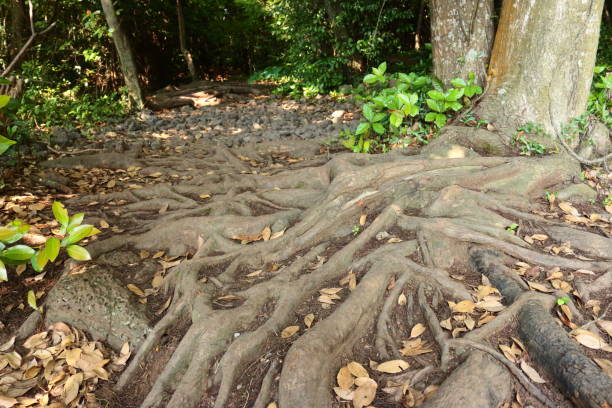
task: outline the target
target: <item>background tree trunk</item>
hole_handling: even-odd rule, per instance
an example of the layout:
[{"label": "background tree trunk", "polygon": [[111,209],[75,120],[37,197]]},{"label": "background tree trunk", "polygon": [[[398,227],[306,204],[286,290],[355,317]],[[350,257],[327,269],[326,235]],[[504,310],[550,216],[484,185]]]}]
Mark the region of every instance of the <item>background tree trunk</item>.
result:
[{"label": "background tree trunk", "polygon": [[483,85],[486,79],[486,64],[488,63],[494,36],[494,29],[492,17],[493,11],[493,0],[432,0],[430,4],[434,69],[434,74],[447,85],[455,77],[460,77],[466,79],[469,72],[473,72],[476,76],[479,85]]},{"label": "background tree trunk", "polygon": [[26,14],[25,6],[22,0],[10,0],[10,28],[8,31],[8,39],[7,44],[9,60],[13,58],[17,54],[27,37],[28,21]]},{"label": "background tree trunk", "polygon": [[135,104],[137,109],[142,109],[144,105],[142,93],[138,79],[138,73],[132,51],[127,37],[121,28],[111,0],[101,0],[101,4],[108,24],[112,31],[112,37],[120,60],[120,64],[130,96]]},{"label": "background tree trunk", "polygon": [[525,0],[504,1],[491,59],[489,72],[490,78],[489,89],[478,109],[481,118],[493,121],[499,129],[513,132],[517,124],[532,122],[541,124],[547,132],[558,131],[563,123],[582,114],[586,106],[594,68],[604,0],[543,0],[536,2]]},{"label": "background tree trunk", "polygon": [[186,31],[183,11],[182,7],[181,0],[176,0],[176,4],[178,20],[179,28],[179,39],[181,52],[186,62],[189,73],[192,80],[196,80],[198,78],[197,71],[195,67],[191,53],[187,46]]}]

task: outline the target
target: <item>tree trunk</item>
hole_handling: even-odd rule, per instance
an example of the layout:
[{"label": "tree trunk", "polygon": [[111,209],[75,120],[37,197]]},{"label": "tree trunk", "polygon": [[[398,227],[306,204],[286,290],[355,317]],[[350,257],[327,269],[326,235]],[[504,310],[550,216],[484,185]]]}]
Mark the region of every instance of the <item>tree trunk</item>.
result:
[{"label": "tree trunk", "polygon": [[182,7],[181,0],[176,0],[176,6],[178,19],[179,29],[179,39],[181,52],[186,62],[189,73],[192,80],[196,80],[198,76],[193,60],[192,55],[190,51],[187,46],[186,31],[183,11]]},{"label": "tree trunk", "polygon": [[494,35],[494,30],[492,17],[493,11],[493,0],[432,0],[430,7],[431,12],[432,40],[434,68],[434,74],[447,86],[454,77],[460,77],[466,79],[469,72],[473,72],[476,76],[479,85],[484,85],[486,78],[486,64],[488,63]]},{"label": "tree trunk", "polygon": [[9,60],[13,58],[18,52],[25,41],[27,35],[28,23],[25,6],[22,0],[10,0],[10,27],[7,44]]},{"label": "tree trunk", "polygon": [[484,97],[478,110],[481,117],[493,121],[499,129],[513,132],[518,124],[532,122],[542,125],[547,133],[558,132],[562,124],[584,113],[590,89],[595,61],[604,0],[543,0],[536,2],[526,0],[504,1],[489,70],[490,80],[488,94]]},{"label": "tree trunk", "polygon": [[420,50],[421,46],[421,33],[423,20],[425,9],[425,0],[420,0],[418,15],[416,27],[415,32],[415,38],[414,43],[415,41],[414,47],[416,50]]},{"label": "tree trunk", "polygon": [[101,0],[102,7],[108,24],[112,31],[112,37],[119,57],[121,69],[123,73],[130,97],[138,110],[144,107],[142,92],[138,79],[138,73],[132,51],[127,37],[123,30],[122,30],[113,5],[112,0]]}]

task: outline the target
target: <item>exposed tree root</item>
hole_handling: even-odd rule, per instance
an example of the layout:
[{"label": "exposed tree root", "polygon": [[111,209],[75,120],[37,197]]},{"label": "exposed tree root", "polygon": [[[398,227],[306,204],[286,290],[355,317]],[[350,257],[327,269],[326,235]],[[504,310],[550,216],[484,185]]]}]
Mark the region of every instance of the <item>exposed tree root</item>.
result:
[{"label": "exposed tree root", "polygon": [[[550,373],[563,393],[591,408],[612,402],[610,381],[555,324],[548,312],[556,300],[553,296],[526,291],[525,284],[509,276],[500,262],[492,262],[487,251],[468,249],[476,244],[537,265],[575,270],[587,269],[606,278],[612,265],[609,258],[591,261],[543,254],[505,228],[520,219],[540,228],[561,228],[561,223],[533,215],[529,199],[541,194],[542,190],[570,179],[577,169],[556,156],[539,159],[504,157],[481,157],[472,151],[468,157],[452,158],[442,139],[422,155],[410,156],[400,152],[376,156],[340,154],[327,161],[319,156],[280,169],[268,167],[275,152],[253,147],[236,150],[195,146],[178,161],[166,159],[100,155],[61,160],[57,166],[90,165],[120,168],[140,165],[142,173],[186,174],[194,177],[177,184],[158,184],[139,189],[83,198],[74,205],[95,201],[101,203],[96,215],[129,223],[126,234],[91,244],[92,253],[98,255],[124,247],[165,251],[170,256],[188,256],[181,264],[169,269],[165,284],[174,301],[131,360],[116,386],[122,391],[138,380],[143,366],[164,334],[181,322],[191,322],[187,332],[139,407],[181,408],[214,407],[254,406],[260,408],[275,400],[281,408],[337,406],[331,390],[339,367],[352,356],[356,347],[371,338],[369,358],[378,361],[401,357],[397,345],[409,335],[395,323],[399,295],[405,293],[409,327],[421,321],[421,313],[440,349],[440,370],[421,357],[413,358],[414,370],[390,378],[424,388],[432,373],[443,372],[449,376],[422,406],[496,407],[512,398],[511,372],[529,392],[549,407],[549,400],[514,367],[484,342],[516,322],[532,358]],[[464,335],[464,340],[451,339],[439,325],[442,300],[472,300],[470,287],[451,276],[453,269],[466,269],[470,258],[477,272],[483,273],[501,291],[508,306],[494,320]],[[352,271],[356,285],[351,292],[344,286],[328,314],[317,300],[320,289],[335,287]],[[260,391],[249,390],[249,397],[236,390],[245,372],[263,364],[267,373],[260,382]],[[316,313],[315,324],[305,331],[301,309]],[[298,334],[282,339],[283,328],[300,325]],[[456,369],[452,350],[468,350]],[[240,236],[253,236],[254,243],[240,244]],[[264,164],[253,174],[252,158]],[[480,132],[479,140],[489,140],[491,135]],[[423,287],[430,288],[431,307]],[[448,144],[466,139],[460,134]],[[224,303],[219,300],[223,295],[233,300]],[[291,147],[281,147],[290,156]],[[280,382],[274,383],[280,369]],[[265,230],[271,235],[258,237]],[[500,144],[496,149],[507,152]]]},{"label": "exposed tree root", "polygon": [[[557,383],[560,389],[580,407],[603,407],[612,399],[612,379],[602,372],[595,363],[585,356],[577,344],[569,339],[566,332],[554,322],[547,308],[538,299],[529,299],[522,306],[518,314],[519,333],[531,356],[540,366],[546,370]],[[498,288],[507,301],[511,303],[521,296],[523,289],[513,280],[508,277],[504,267],[500,263],[496,254],[490,251],[476,250],[471,256],[475,269],[487,276],[494,286]]]}]

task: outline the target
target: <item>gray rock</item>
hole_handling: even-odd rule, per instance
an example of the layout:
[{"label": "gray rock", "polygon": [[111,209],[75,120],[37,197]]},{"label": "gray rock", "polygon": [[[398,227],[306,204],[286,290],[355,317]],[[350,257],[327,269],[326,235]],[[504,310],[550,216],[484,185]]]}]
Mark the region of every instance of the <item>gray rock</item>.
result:
[{"label": "gray rock", "polygon": [[557,199],[561,201],[569,201],[574,203],[589,202],[589,201],[597,198],[597,192],[589,186],[585,184],[581,183],[579,184],[573,184],[557,192]]},{"label": "gray rock", "polygon": [[63,322],[77,327],[87,332],[96,340],[105,341],[116,350],[120,349],[125,342],[129,343],[132,349],[138,348],[150,330],[149,321],[144,310],[144,306],[135,301],[135,296],[113,277],[109,270],[95,266],[81,274],[64,276],[49,293],[45,303],[46,314],[45,319],[45,324],[50,325],[57,322]]},{"label": "gray rock", "polygon": [[60,128],[53,128],[51,131],[51,142],[58,145],[63,146],[74,144],[75,141],[81,136],[80,132],[73,129],[72,130],[68,129]]}]

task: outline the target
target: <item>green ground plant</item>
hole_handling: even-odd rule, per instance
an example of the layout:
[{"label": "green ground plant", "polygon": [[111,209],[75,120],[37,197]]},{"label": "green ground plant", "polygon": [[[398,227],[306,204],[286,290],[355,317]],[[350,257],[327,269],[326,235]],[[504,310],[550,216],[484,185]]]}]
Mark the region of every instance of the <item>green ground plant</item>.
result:
[{"label": "green ground plant", "polygon": [[21,220],[14,220],[4,227],[0,227],[0,281],[8,281],[7,265],[16,266],[30,264],[33,270],[40,273],[50,261],[54,263],[60,252],[61,248],[65,248],[67,254],[70,258],[80,261],[86,261],[91,259],[89,252],[77,243],[101,232],[92,225],[83,224],[84,213],[80,213],[70,216],[64,205],[56,201],[52,205],[52,212],[60,227],[57,236],[48,237],[44,245],[37,248],[17,243],[30,231],[30,226]]},{"label": "green ground plant", "polygon": [[435,133],[445,125],[450,116],[464,107],[471,105],[471,98],[482,93],[482,88],[476,85],[474,74],[469,75],[467,81],[456,77],[452,82],[453,87],[446,89],[433,77],[414,73],[400,73],[388,74],[387,65],[384,61],[363,78],[363,84],[354,91],[355,98],[362,103],[362,115],[364,119],[358,126],[355,132],[343,131],[340,136],[342,145],[354,152],[367,153],[374,151],[385,151],[402,140],[412,140],[423,141],[425,134]]}]

